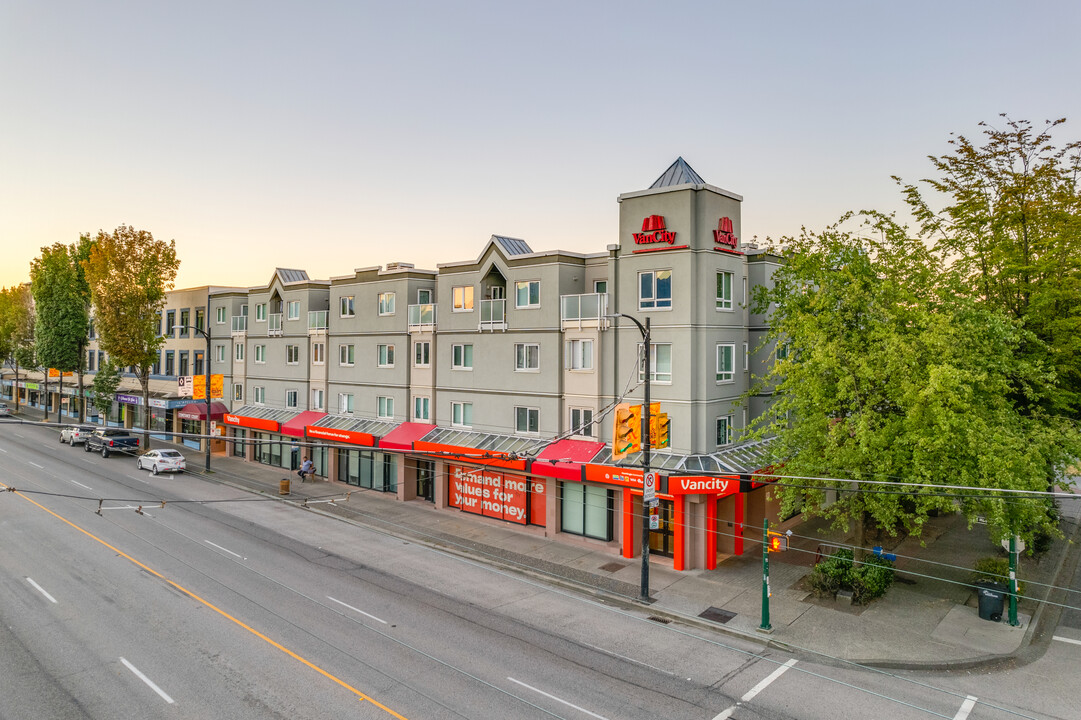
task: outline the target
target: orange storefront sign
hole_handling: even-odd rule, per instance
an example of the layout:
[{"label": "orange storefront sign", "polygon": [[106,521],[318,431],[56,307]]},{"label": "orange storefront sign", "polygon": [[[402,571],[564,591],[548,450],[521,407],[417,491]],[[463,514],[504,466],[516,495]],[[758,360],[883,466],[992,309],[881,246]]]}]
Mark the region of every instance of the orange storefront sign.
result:
[{"label": "orange storefront sign", "polygon": [[641,490],[643,486],[643,473],[642,469],[616,467],[603,465],[587,464],[585,468],[585,481],[629,487]]},{"label": "orange storefront sign", "polygon": [[449,496],[448,505],[466,512],[497,518],[511,522],[544,526],[546,521],[546,508],[545,504],[546,482],[542,479],[508,474],[493,470],[449,465],[448,469],[449,481]]},{"label": "orange storefront sign", "polygon": [[324,439],[353,444],[367,446],[375,446],[376,437],[368,433],[343,430],[313,425],[309,425],[305,427],[306,437]]},{"label": "orange storefront sign", "polygon": [[740,491],[740,482],[738,476],[669,476],[668,481],[668,494],[673,495],[704,494],[726,496]]},{"label": "orange storefront sign", "polygon": [[414,452],[438,453],[460,461],[481,465],[485,465],[515,470],[526,470],[526,459],[506,459],[509,457],[507,453],[428,442],[418,440],[413,443]]},{"label": "orange storefront sign", "polygon": [[223,415],[223,422],[227,424],[259,430],[263,430],[273,432],[278,432],[281,426],[277,421],[230,414]]}]

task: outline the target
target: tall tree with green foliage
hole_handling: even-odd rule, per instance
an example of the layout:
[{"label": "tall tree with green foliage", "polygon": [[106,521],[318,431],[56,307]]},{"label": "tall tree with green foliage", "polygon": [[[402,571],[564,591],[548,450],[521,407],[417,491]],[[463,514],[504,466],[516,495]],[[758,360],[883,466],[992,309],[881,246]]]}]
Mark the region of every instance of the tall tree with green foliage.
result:
[{"label": "tall tree with green foliage", "polygon": [[94,240],[83,266],[91,294],[95,322],[100,346],[119,367],[130,366],[134,368],[142,388],[144,441],[149,448],[150,413],[149,408],[149,378],[152,367],[159,359],[164,339],[159,333],[158,314],[164,306],[167,290],[172,289],[179,265],[173,240],[167,242],[155,240],[150,232],[122,226],[111,233],[100,231]]},{"label": "tall tree with green foliage", "polygon": [[107,424],[110,411],[121,379],[118,369],[111,360],[106,360],[98,369],[91,384],[90,395],[90,401],[99,412],[103,419],[103,424]]},{"label": "tall tree with green foliage", "polygon": [[34,320],[33,303],[29,285],[23,284],[0,290],[0,359],[10,364],[15,374],[13,388],[14,404],[17,413],[20,407],[19,386],[19,369],[36,367],[34,336]]},{"label": "tall tree with green foliage", "polygon": [[[889,217],[871,213],[850,217],[820,233],[806,232],[784,247],[785,264],[773,275],[774,287],[758,287],[753,303],[758,313],[774,306],[768,342],[788,344],[788,357],[776,360],[753,393],[773,387],[775,402],[753,425],[757,436],[773,436],[783,510],[825,515],[840,528],[855,524],[857,546],[903,531],[918,536],[930,512],[960,505],[971,521],[984,514],[994,537],[1017,533],[1031,541],[1036,534],[1056,531],[1045,500],[1002,499],[981,489],[999,488],[1044,491],[1080,445],[1070,423],[1039,410],[1038,403],[1022,408],[1013,395],[1018,386],[1033,391],[1046,385],[1051,374],[1031,357],[1017,356],[1020,348],[1037,340],[1016,319],[967,295],[957,277],[945,271],[943,262]],[[912,484],[902,490],[867,483],[893,479]],[[944,492],[929,485],[976,487],[976,492]],[[842,230],[862,218],[864,225],[854,231]]]},{"label": "tall tree with green foliage", "polygon": [[896,179],[918,223],[919,238],[931,244],[951,273],[957,274],[959,291],[1022,322],[1039,342],[1022,342],[1017,352],[1029,362],[1040,362],[1055,370],[1033,399],[1019,382],[1013,393],[1020,404],[1038,401],[1045,410],[1081,421],[1081,188],[1078,184],[1081,167],[1081,142],[1076,141],[1057,147],[1054,138],[1066,119],[1047,121],[1040,131],[1027,121],[1015,121],[1003,115],[1003,128],[984,123],[982,143],[957,134],[951,139],[952,153],[929,157],[937,176],[912,185]]},{"label": "tall tree with green foliage", "polygon": [[[42,249],[41,255],[32,261],[30,272],[35,314],[35,333],[38,361],[45,369],[47,382],[49,368],[59,369],[61,376],[58,381],[62,395],[62,373],[78,372],[81,377],[88,332],[88,310],[86,300],[87,291],[84,276],[78,264],[77,247],[57,243]],[[60,411],[57,407],[58,421]]]}]

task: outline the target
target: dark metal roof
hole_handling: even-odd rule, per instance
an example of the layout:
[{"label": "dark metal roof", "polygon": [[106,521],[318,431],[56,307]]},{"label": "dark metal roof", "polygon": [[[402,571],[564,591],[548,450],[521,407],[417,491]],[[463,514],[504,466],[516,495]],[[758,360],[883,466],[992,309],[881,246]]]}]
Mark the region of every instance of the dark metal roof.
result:
[{"label": "dark metal roof", "polygon": [[493,235],[491,240],[499,244],[504,253],[510,256],[528,254],[532,254],[533,252],[529,245],[524,240],[502,236]]},{"label": "dark metal roof", "polygon": [[281,281],[285,283],[308,281],[309,277],[306,271],[297,269],[280,268],[276,268],[275,272]]},{"label": "dark metal roof", "polygon": [[276,421],[283,424],[297,416],[300,412],[293,410],[287,410],[258,405],[245,405],[238,409],[229,413],[234,415]]},{"label": "dark metal roof", "polygon": [[550,440],[532,437],[528,438],[519,436],[480,432],[455,428],[437,427],[425,435],[422,440],[427,442],[471,448],[488,451],[507,453],[519,453],[527,455],[531,455],[543,448]]},{"label": "dark metal roof", "polygon": [[381,438],[402,423],[391,420],[367,418],[350,415],[333,414],[324,416],[312,425],[316,426],[345,431],[367,433]]},{"label": "dark metal roof", "polygon": [[694,184],[698,185],[705,184],[705,181],[686,163],[682,157],[678,157],[676,161],[649,187],[653,189],[688,184]]},{"label": "dark metal roof", "polygon": [[[651,454],[651,469],[662,471],[668,474],[745,474],[754,472],[767,466],[772,462],[768,450],[770,439],[731,445],[710,454],[680,455],[654,450]],[[642,453],[629,455],[617,464],[611,461],[611,447],[607,446],[592,460],[594,464],[642,467]]]}]

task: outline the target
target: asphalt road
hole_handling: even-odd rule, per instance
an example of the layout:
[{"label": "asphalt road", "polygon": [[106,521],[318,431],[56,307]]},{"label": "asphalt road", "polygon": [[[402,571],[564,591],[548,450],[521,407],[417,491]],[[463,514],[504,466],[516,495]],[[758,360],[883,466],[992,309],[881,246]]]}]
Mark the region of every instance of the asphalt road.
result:
[{"label": "asphalt road", "polygon": [[938,677],[876,672],[819,658],[798,658],[760,645],[677,623],[665,624],[649,619],[648,610],[616,607],[530,579],[188,474],[156,477],[136,470],[133,457],[102,457],[59,445],[55,429],[0,424],[0,482],[19,491],[0,495],[0,718],[569,718],[710,720],[878,718],[1077,718],[1079,714],[1067,691],[1040,692],[1040,682],[1081,658],[1081,645],[1054,642],[1048,667],[1031,666],[990,674],[955,674]]}]

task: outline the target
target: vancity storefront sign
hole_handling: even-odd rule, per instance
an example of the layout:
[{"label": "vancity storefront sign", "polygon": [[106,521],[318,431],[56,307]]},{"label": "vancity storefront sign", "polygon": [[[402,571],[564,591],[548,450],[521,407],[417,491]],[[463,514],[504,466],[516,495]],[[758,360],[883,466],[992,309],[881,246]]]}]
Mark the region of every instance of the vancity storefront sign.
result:
[{"label": "vancity storefront sign", "polygon": [[675,245],[677,232],[666,229],[665,218],[659,215],[650,215],[643,220],[641,233],[632,233],[635,245],[646,246],[633,250],[634,253],[658,251],[658,250],[687,249],[687,245]]},{"label": "vancity storefront sign", "polygon": [[546,483],[541,479],[509,474],[492,470],[449,465],[450,491],[448,505],[463,511],[521,524],[546,525],[546,507],[545,503]]},{"label": "vancity storefront sign", "polygon": [[734,252],[738,252],[739,244],[739,239],[734,234],[732,219],[728,217],[721,217],[718,223],[718,228],[713,231],[714,241],[717,246],[715,249],[721,251]]}]

